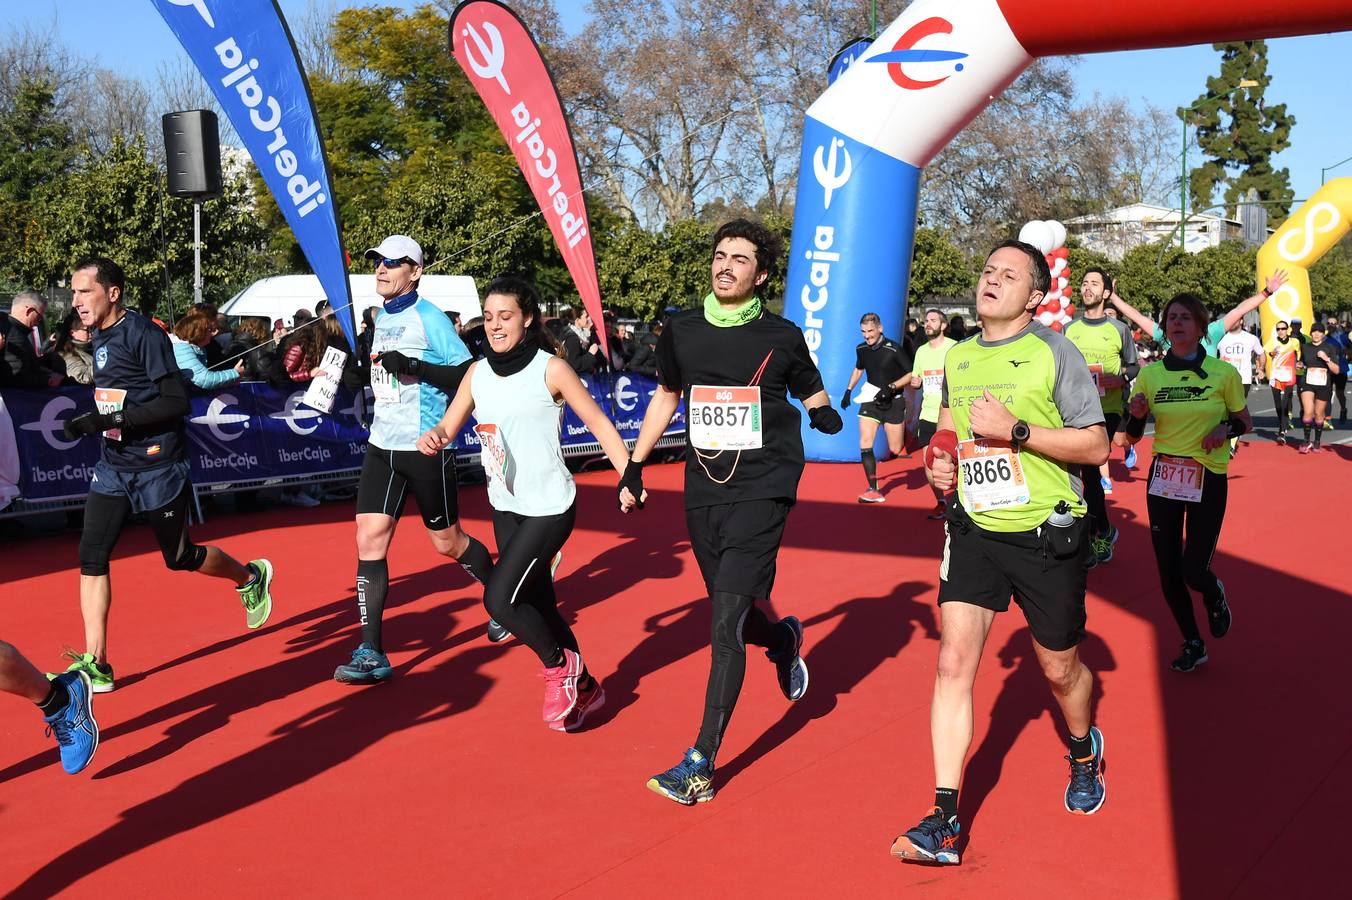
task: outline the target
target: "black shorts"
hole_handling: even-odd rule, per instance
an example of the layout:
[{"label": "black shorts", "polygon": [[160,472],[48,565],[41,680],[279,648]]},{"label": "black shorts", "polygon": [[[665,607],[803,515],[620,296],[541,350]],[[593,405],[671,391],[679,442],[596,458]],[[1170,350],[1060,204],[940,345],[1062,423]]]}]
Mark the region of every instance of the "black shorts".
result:
[{"label": "black shorts", "polygon": [[899,394],[887,409],[879,409],[874,402],[860,403],[858,415],[862,418],[868,418],[883,424],[896,425],[904,424],[906,420],[906,404],[904,398]]},{"label": "black shorts", "polygon": [[1309,385],[1302,379],[1299,384],[1299,394],[1312,393],[1316,399],[1327,403],[1332,399],[1333,385],[1330,383],[1320,386]]},{"label": "black shorts", "polygon": [[161,509],[175,502],[186,489],[191,497],[190,469],[185,460],[156,468],[140,471],[127,471],[116,469],[101,459],[96,463],[90,487],[92,492],[115,497],[125,497],[133,513],[142,514]]},{"label": "black shorts", "polygon": [[962,602],[998,612],[1006,612],[1012,597],[1022,610],[1034,639],[1047,650],[1062,651],[1078,645],[1085,637],[1086,612],[1085,595],[1090,549],[1087,518],[1077,519],[1072,527],[1071,544],[1064,558],[1058,558],[1042,533],[1054,527],[1046,525],[1032,531],[1005,533],[986,531],[973,524],[960,507],[953,508],[946,526],[947,537],[940,569],[939,603]]},{"label": "black shorts", "polygon": [[931,422],[922,419],[918,422],[917,429],[916,448],[926,447],[937,431],[937,423]]},{"label": "black shorts", "polygon": [[402,451],[386,450],[370,445],[364,458],[358,486],[356,514],[384,514],[398,519],[402,514],[407,494],[411,491],[417,503],[426,527],[433,531],[444,530],[458,521],[458,501],[454,449],[445,449],[435,456],[427,456],[416,450]]},{"label": "black shorts", "polygon": [[791,503],[784,499],[761,499],[687,509],[686,514],[692,549],[709,593],[719,591],[764,599],[769,597],[775,580],[777,557]]}]

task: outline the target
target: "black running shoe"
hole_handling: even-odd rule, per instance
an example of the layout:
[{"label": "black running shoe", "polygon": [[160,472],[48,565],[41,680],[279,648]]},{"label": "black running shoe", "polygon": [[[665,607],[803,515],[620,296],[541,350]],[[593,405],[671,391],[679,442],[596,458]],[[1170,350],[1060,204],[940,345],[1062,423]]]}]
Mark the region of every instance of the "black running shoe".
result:
[{"label": "black running shoe", "polygon": [[1182,655],[1171,663],[1171,668],[1180,672],[1190,672],[1200,665],[1207,662],[1208,658],[1205,645],[1201,640],[1184,641]]},{"label": "black running shoe", "polygon": [[1232,614],[1228,604],[1223,582],[1218,580],[1221,592],[1220,600],[1214,605],[1206,604],[1208,615],[1210,631],[1213,638],[1222,638],[1229,632],[1232,622]]},{"label": "black running shoe", "polygon": [[809,680],[808,670],[800,655],[804,637],[803,630],[800,622],[796,617],[788,616],[781,620],[779,625],[786,626],[792,634],[792,647],[779,652],[766,651],[766,655],[776,666],[779,686],[787,700],[796,701],[802,698],[808,688]]},{"label": "black running shoe", "polygon": [[1065,809],[1073,814],[1090,815],[1097,811],[1102,805],[1106,796],[1106,787],[1103,772],[1105,742],[1099,729],[1091,726],[1090,735],[1093,753],[1088,759],[1078,760],[1066,755],[1065,759],[1070,763],[1070,775],[1064,798]]},{"label": "black running shoe", "polygon": [[689,748],[680,762],[665,772],[652,776],[646,784],[649,789],[678,803],[688,806],[712,800],[715,793],[713,785],[714,765],[696,749]]},{"label": "black running shoe", "polygon": [[956,844],[962,828],[955,816],[945,819],[939,807],[933,807],[920,823],[896,839],[891,848],[891,855],[905,861],[937,863],[947,865],[956,865],[960,863],[960,854]]},{"label": "black running shoe", "polygon": [[487,636],[491,643],[499,643],[507,640],[513,636],[506,628],[494,620],[490,618],[487,628]]}]

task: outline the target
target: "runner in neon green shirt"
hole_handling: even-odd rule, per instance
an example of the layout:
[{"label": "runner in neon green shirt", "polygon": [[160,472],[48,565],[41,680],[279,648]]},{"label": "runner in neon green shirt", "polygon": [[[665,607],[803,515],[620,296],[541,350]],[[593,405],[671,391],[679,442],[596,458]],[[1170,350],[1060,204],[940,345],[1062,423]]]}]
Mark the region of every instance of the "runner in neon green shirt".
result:
[{"label": "runner in neon green shirt", "polygon": [[[917,347],[914,354],[913,383],[920,385],[921,401],[912,403],[912,415],[908,427],[916,436],[916,446],[925,447],[936,431],[942,400],[942,388],[945,358],[948,352],[957,342],[946,336],[947,321],[942,312],[936,309],[928,309],[922,323],[927,342]],[[942,494],[935,488],[936,506],[928,517],[933,520],[943,519],[945,510]]]}]

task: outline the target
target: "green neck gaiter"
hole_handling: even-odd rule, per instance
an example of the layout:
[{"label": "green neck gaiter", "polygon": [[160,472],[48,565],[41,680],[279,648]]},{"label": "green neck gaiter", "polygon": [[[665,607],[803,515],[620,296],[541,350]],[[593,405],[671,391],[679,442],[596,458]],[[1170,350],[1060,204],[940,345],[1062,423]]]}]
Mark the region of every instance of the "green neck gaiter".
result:
[{"label": "green neck gaiter", "polygon": [[714,294],[710,293],[704,298],[704,317],[709,323],[719,327],[734,327],[742,325],[759,317],[762,311],[762,304],[759,297],[754,297],[738,308],[730,310],[725,309],[719,302]]}]

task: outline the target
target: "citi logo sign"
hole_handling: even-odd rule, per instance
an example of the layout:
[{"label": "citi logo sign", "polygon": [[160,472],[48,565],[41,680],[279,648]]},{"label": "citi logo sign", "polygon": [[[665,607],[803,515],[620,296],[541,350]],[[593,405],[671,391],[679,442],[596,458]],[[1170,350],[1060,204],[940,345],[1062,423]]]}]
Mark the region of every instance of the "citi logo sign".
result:
[{"label": "citi logo sign", "polygon": [[22,430],[35,431],[41,433],[46,443],[55,450],[69,450],[77,446],[79,440],[67,440],[64,435],[64,418],[61,413],[74,409],[76,405],[74,400],[66,396],[58,396],[45,405],[37,421],[26,423],[19,426]]},{"label": "citi logo sign", "polygon": [[[242,413],[227,411],[239,401],[230,393],[224,393],[212,398],[204,414],[190,419],[191,423],[205,426],[217,440],[227,443],[238,439],[249,426],[250,416]],[[242,425],[242,429],[237,431],[227,431],[223,426]]]},{"label": "citi logo sign", "polygon": [[905,90],[922,90],[935,87],[946,81],[952,75],[926,80],[917,79],[908,75],[904,67],[908,63],[917,64],[954,61],[953,73],[961,72],[965,66],[957,60],[967,59],[968,53],[935,49],[917,49],[916,45],[925,39],[938,34],[948,35],[953,33],[953,23],[940,17],[930,17],[919,22],[904,33],[894,46],[893,50],[868,57],[864,62],[884,64],[892,81]]}]

